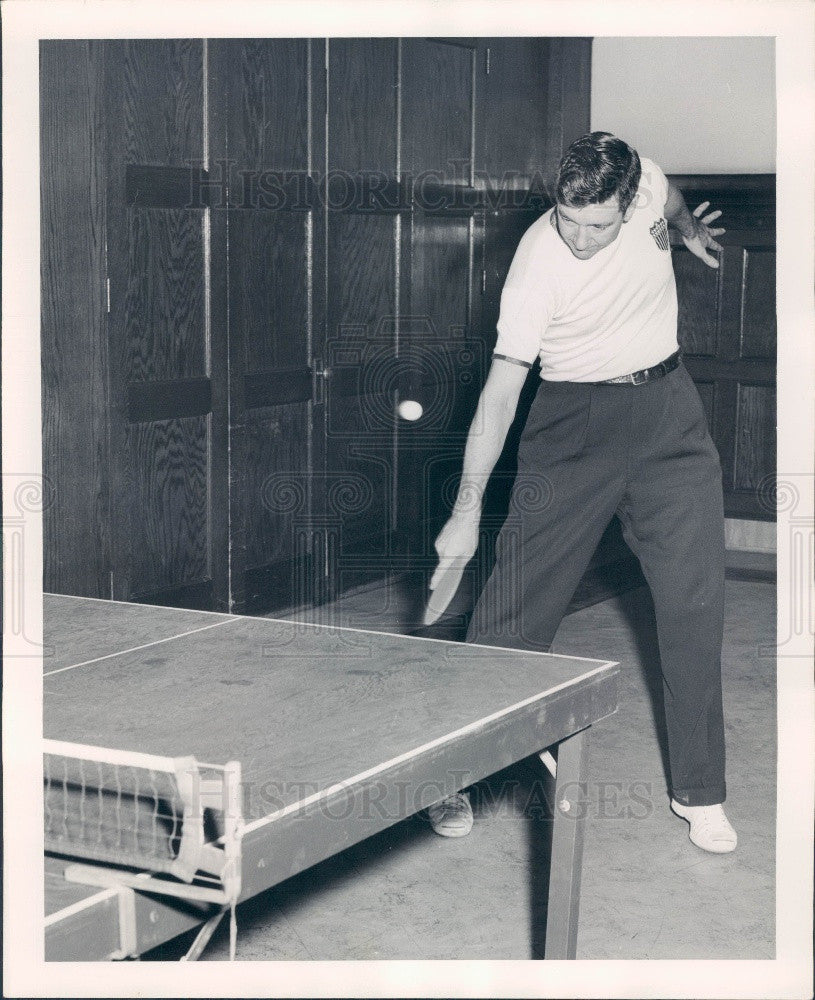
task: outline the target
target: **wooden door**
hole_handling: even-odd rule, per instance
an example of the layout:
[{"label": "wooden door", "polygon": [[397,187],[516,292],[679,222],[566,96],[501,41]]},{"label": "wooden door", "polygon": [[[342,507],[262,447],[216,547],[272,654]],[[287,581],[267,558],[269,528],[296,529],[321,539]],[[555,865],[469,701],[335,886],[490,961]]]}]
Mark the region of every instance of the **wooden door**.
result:
[{"label": "wooden door", "polygon": [[234,606],[240,608],[293,607],[321,600],[325,543],[315,530],[323,505],[324,485],[318,471],[322,465],[324,409],[320,356],[324,337],[325,265],[325,226],[318,181],[324,157],[325,109],[324,42],[305,39],[236,39],[210,42],[210,102],[212,122],[222,140],[223,176],[227,183],[224,239],[228,257],[228,361],[230,457],[229,472],[230,569]]},{"label": "wooden door", "polygon": [[321,474],[326,492],[321,525],[324,540],[327,597],[372,577],[383,577],[392,569],[401,508],[397,487],[401,448],[401,430],[396,419],[400,334],[406,293],[404,201],[399,182],[400,156],[400,41],[393,39],[329,39],[327,61],[328,96],[326,157],[324,167],[326,326],[322,360],[325,407],[325,450]]},{"label": "wooden door", "polygon": [[227,523],[220,513],[224,506],[228,439],[225,367],[221,356],[226,324],[215,278],[223,268],[213,236],[213,214],[200,198],[194,182],[209,158],[206,45],[203,40],[141,40],[104,43],[107,203],[106,261],[108,282],[110,475],[112,597],[228,608]]}]

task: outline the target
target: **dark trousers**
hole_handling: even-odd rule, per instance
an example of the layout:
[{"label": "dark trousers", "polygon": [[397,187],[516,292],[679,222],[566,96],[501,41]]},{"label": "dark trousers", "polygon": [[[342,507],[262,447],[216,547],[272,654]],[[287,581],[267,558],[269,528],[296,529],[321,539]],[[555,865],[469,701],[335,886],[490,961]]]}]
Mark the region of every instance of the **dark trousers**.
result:
[{"label": "dark trousers", "polygon": [[701,400],[683,364],[664,377],[641,385],[600,385],[542,382],[533,405],[519,446],[518,471],[507,519],[497,540],[496,565],[482,593],[469,628],[467,642],[548,651],[563,614],[609,521],[616,512],[626,541],[640,562],[654,601],[660,654],[673,797],[688,805],[707,805],[725,801],[725,756],[721,679],[724,573],[724,524],[720,459],[708,432]]}]

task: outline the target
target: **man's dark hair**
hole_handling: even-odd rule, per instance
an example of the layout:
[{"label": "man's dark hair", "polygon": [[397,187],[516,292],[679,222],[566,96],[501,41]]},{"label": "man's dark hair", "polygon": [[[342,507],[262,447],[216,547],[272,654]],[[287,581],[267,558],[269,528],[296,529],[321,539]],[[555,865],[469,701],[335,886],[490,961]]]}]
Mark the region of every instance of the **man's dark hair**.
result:
[{"label": "man's dark hair", "polygon": [[641,164],[637,152],[622,140],[607,132],[598,131],[583,135],[571,144],[561,161],[556,190],[558,203],[575,208],[604,202],[614,195],[618,196],[620,211],[625,212],[635,197],[641,174]]}]

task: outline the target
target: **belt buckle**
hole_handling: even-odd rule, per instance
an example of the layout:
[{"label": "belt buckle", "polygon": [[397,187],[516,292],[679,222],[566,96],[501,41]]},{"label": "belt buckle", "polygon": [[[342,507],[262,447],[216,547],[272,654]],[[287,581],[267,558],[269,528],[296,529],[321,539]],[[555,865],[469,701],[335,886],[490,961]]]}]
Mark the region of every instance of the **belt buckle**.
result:
[{"label": "belt buckle", "polygon": [[649,373],[652,369],[645,369],[631,374],[631,380],[634,385],[640,385],[646,383],[648,380]]}]

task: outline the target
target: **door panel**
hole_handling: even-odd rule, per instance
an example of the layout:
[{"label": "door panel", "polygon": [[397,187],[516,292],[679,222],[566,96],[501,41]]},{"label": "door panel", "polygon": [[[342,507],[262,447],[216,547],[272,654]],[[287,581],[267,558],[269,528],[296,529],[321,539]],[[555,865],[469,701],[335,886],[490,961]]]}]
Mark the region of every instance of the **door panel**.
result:
[{"label": "door panel", "polygon": [[248,212],[235,210],[230,213],[230,255],[232,262],[232,320],[241,327],[244,355],[243,371],[248,374],[309,365],[308,217],[304,212],[279,211]]},{"label": "door panel", "polygon": [[124,327],[122,331],[125,355],[123,359],[125,378],[130,381],[165,380],[207,375],[206,336],[205,238],[202,213],[188,210],[184,211],[134,208],[128,212],[129,279],[125,294]]},{"label": "door panel", "polygon": [[125,163],[171,166],[201,161],[203,153],[203,42],[199,39],[147,40],[141,39],[106,43],[108,57],[117,63],[121,71],[121,99],[110,110],[122,123]]},{"label": "door panel", "polygon": [[243,488],[247,497],[247,568],[251,569],[295,559],[298,554],[298,539],[308,530],[311,516],[309,484],[306,477],[296,474],[302,462],[302,452],[308,441],[310,416],[307,403],[253,409],[248,415],[246,425],[247,448],[252,460],[247,464]]},{"label": "door panel", "polygon": [[475,100],[474,82],[476,51],[475,43],[460,44],[429,38],[410,38],[403,41],[402,75],[404,117],[403,122],[403,161],[416,177],[423,171],[433,171],[441,183],[468,185],[472,183]]},{"label": "door panel", "polygon": [[110,371],[111,513],[113,528],[113,595],[182,604],[192,587],[195,602],[212,600],[213,566],[222,566],[220,556],[213,558],[211,475],[218,462],[215,443],[219,428],[213,426],[210,374],[211,315],[209,209],[191,207],[188,187],[172,183],[180,172],[206,159],[204,119],[204,43],[200,40],[138,40],[109,43],[105,47],[106,103],[109,126],[107,168]]},{"label": "door panel", "polygon": [[229,269],[230,469],[230,566],[235,607],[289,607],[301,600],[292,596],[292,583],[321,573],[312,522],[322,503],[316,470],[322,460],[323,412],[314,399],[314,356],[322,349],[325,293],[324,222],[317,181],[323,155],[325,120],[324,43],[307,39],[239,39],[211,42],[213,118],[223,123],[224,147],[231,175],[228,220]]},{"label": "door panel", "polygon": [[774,248],[745,246],[743,251],[742,270],[741,336],[740,353],[742,358],[775,359],[777,335],[776,322],[776,252]]},{"label": "door panel", "polygon": [[379,172],[387,176],[395,176],[397,171],[398,43],[396,39],[333,39],[329,40],[329,69],[328,162],[330,171],[348,171],[357,181],[360,171]]},{"label": "door panel", "polygon": [[328,284],[331,307],[329,337],[330,343],[340,345],[349,333],[356,337],[364,330],[366,337],[375,338],[385,322],[394,320],[395,312],[396,224],[393,215],[359,214],[333,212],[329,215],[328,236]]},{"label": "door panel", "polygon": [[325,455],[326,519],[335,522],[339,536],[334,552],[339,562],[327,569],[335,587],[341,586],[338,575],[343,572],[340,564],[360,552],[383,561],[390,548],[394,521],[392,495],[398,448],[395,423],[396,359],[396,280],[398,227],[393,215],[329,212],[327,249],[329,325],[324,357],[329,374],[326,386],[326,426]]},{"label": "door panel", "polygon": [[486,77],[487,98],[484,102],[484,123],[481,141],[484,146],[484,171],[496,190],[509,189],[523,190],[546,174],[549,135],[552,125],[548,107],[551,89],[547,75],[550,47],[561,40],[510,37],[512,38],[487,38],[484,58],[489,60],[489,73]]},{"label": "door panel", "polygon": [[715,357],[717,353],[719,334],[718,328],[719,310],[715,307],[720,295],[720,276],[718,271],[710,268],[700,268],[698,258],[683,247],[674,249],[673,261],[677,287],[682,289],[678,304],[678,337],[683,350],[701,357]]},{"label": "door panel", "polygon": [[471,278],[471,260],[473,252],[471,217],[448,217],[416,211],[414,226],[412,289],[414,313],[427,317],[441,344],[456,336],[466,339],[470,324]]},{"label": "door panel", "polygon": [[235,164],[239,170],[308,170],[311,141],[309,133],[309,77],[312,57],[310,43],[304,39],[235,39],[215,42],[223,54],[222,67],[228,63],[231,79],[229,113],[230,153],[235,153]]},{"label": "door panel", "polygon": [[736,444],[732,474],[735,490],[756,490],[768,471],[776,469],[776,393],[773,387],[742,385],[738,385],[736,429]]},{"label": "door panel", "polygon": [[126,433],[126,453],[130,482],[130,501],[135,514],[130,522],[133,584],[131,598],[205,580],[209,572],[208,509],[208,421],[206,416],[128,425]]}]

